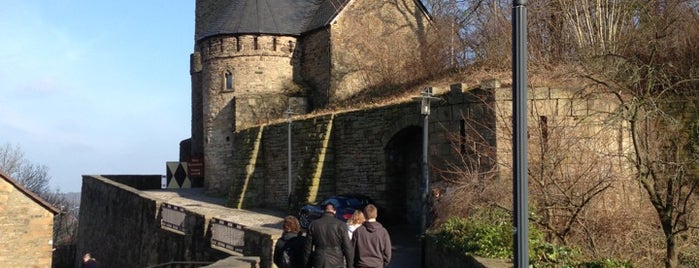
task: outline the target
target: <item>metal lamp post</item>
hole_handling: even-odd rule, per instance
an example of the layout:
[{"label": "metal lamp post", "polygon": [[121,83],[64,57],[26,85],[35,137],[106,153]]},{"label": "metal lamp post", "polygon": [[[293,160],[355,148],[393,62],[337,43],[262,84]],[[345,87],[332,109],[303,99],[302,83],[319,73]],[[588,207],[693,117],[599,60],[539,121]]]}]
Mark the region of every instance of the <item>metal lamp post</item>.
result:
[{"label": "metal lamp post", "polygon": [[423,191],[421,200],[422,202],[422,209],[420,227],[420,235],[423,236],[426,231],[428,207],[427,206],[429,187],[428,145],[429,137],[428,139],[429,129],[429,118],[431,102],[433,100],[440,100],[439,98],[433,97],[432,87],[427,87],[422,91],[421,96],[412,98],[420,100],[420,111],[423,116],[423,136],[422,175]]},{"label": "metal lamp post", "polygon": [[287,138],[288,142],[287,151],[288,179],[287,191],[288,203],[288,207],[291,208],[292,180],[292,158],[291,154],[292,144],[291,138],[292,124],[292,115],[295,114],[292,110],[290,106],[289,106],[285,113],[288,125],[288,136]]},{"label": "metal lamp post", "polygon": [[526,0],[514,0],[512,14],[512,30],[513,45],[512,50],[513,66],[512,70],[513,86],[512,90],[513,100],[513,186],[514,233],[514,259],[516,268],[524,268],[529,267],[528,246],[528,195],[527,150],[527,53],[526,10]]}]

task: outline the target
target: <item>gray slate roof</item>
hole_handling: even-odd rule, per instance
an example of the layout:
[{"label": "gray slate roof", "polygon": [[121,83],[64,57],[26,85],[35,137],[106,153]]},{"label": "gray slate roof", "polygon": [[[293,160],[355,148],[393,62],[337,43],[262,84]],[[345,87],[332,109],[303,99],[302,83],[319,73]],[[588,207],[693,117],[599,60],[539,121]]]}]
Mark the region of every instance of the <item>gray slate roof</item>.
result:
[{"label": "gray slate roof", "polygon": [[350,0],[232,0],[226,8],[220,11],[218,18],[210,27],[199,35],[195,37],[197,41],[207,37],[222,34],[260,34],[283,35],[300,35],[305,32],[326,26],[346,4]]}]

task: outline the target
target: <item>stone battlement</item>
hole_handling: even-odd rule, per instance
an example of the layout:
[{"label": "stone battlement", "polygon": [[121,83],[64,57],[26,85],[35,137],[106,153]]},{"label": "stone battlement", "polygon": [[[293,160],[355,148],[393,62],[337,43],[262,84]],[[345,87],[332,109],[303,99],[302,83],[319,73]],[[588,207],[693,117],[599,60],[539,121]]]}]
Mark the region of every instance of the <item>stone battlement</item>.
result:
[{"label": "stone battlement", "polygon": [[252,35],[242,35],[240,36],[215,36],[201,41],[198,45],[204,60],[215,58],[246,56],[274,56],[291,57],[296,46],[297,38],[286,36]]}]

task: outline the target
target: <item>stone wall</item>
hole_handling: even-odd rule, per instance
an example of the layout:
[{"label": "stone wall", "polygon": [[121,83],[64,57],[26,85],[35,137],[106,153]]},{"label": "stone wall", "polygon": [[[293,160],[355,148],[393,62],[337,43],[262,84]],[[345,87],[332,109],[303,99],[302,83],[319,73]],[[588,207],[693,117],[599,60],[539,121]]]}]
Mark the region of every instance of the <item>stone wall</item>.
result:
[{"label": "stone wall", "polygon": [[359,91],[376,86],[398,84],[416,80],[425,75],[426,68],[421,68],[424,64],[421,56],[425,49],[429,33],[433,32],[427,15],[415,1],[391,0],[380,1],[372,0],[350,1],[330,26],[331,49],[330,53],[332,61],[329,93],[330,103],[337,103],[356,95]]},{"label": "stone wall", "polygon": [[[77,254],[75,258],[75,266],[79,264],[84,253],[89,251],[97,259],[101,267],[145,267],[158,264],[182,262],[212,262],[223,259],[235,254],[212,248],[210,220],[213,216],[223,216],[231,222],[236,222],[236,217],[241,217],[233,211],[216,211],[217,215],[211,215],[210,210],[195,200],[183,199],[182,204],[175,203],[184,208],[184,219],[182,232],[169,231],[161,227],[161,203],[174,201],[159,196],[155,193],[148,192],[120,183],[114,180],[129,182],[146,181],[155,176],[104,176],[83,176],[81,203],[79,219]],[[245,227],[243,255],[248,256],[257,256],[261,267],[270,267],[273,243],[282,233],[277,229],[252,226],[246,222],[241,224]]]},{"label": "stone wall", "polygon": [[326,107],[329,101],[330,77],[331,68],[330,43],[330,32],[324,28],[323,29],[304,34],[301,38],[299,44],[299,52],[294,56],[297,58],[302,58],[300,70],[294,70],[301,75],[294,78],[301,83],[309,86],[310,91],[308,95],[311,109],[316,109]]},{"label": "stone wall", "polygon": [[53,212],[48,210],[26,194],[4,179],[0,177],[0,229],[2,233],[0,240],[0,262],[3,267],[51,267],[52,261],[53,222],[54,216]]},{"label": "stone wall", "polygon": [[[292,186],[291,207],[297,207],[306,203],[319,201],[333,194],[346,193],[361,193],[372,197],[380,205],[408,219],[419,218],[421,197],[423,192],[421,171],[422,133],[423,118],[416,102],[406,102],[388,106],[329,114],[294,118],[292,122],[291,181]],[[453,164],[464,165],[458,152],[478,163],[480,169],[489,170],[499,163],[501,179],[508,179],[511,173],[507,165],[511,157],[511,89],[501,87],[497,81],[490,80],[477,87],[468,89],[462,84],[455,84],[450,87],[435,88],[436,95],[444,100],[433,104],[429,120],[429,137],[430,177],[431,183],[439,183],[441,178],[435,173]],[[231,152],[232,157],[230,175],[218,178],[206,177],[213,184],[230,187],[230,206],[242,208],[255,207],[289,208],[288,189],[288,122],[282,122],[243,130],[235,134],[235,151]],[[571,90],[550,88],[536,88],[530,95],[530,131],[537,131],[543,117],[548,118],[549,122],[567,122],[575,125],[550,125],[549,129],[581,127],[577,132],[582,140],[599,144],[595,150],[601,150],[619,142],[617,134],[602,132],[600,121],[593,116],[595,112],[608,111],[609,107],[600,105],[596,99],[576,100]],[[479,150],[468,143],[473,136],[483,140],[484,144],[479,145],[498,149],[498,154],[492,159],[484,157]],[[631,183],[616,185],[627,191],[632,187]],[[535,151],[538,141],[531,140],[530,148]],[[607,134],[592,138],[592,133]]]},{"label": "stone wall", "polygon": [[425,250],[424,254],[425,258],[425,267],[451,267],[456,268],[460,267],[469,268],[509,268],[513,267],[512,262],[507,260],[491,259],[485,259],[446,248],[445,246],[439,243],[431,236],[427,235],[424,242]]},{"label": "stone wall", "polygon": [[203,218],[193,214],[186,217],[192,227],[186,236],[163,230],[158,219],[159,202],[144,196],[135,188],[120,184],[100,176],[83,176],[80,214],[79,219],[77,254],[75,258],[76,266],[81,260],[82,253],[89,252],[97,259],[101,267],[141,267],[174,261],[213,261],[229,256],[211,249],[204,233],[205,225]]},{"label": "stone wall", "polygon": [[[320,200],[338,193],[358,193],[370,196],[380,205],[390,208],[396,191],[401,191],[405,200],[397,201],[415,203],[411,207],[419,207],[421,189],[420,184],[419,153],[422,147],[420,138],[423,120],[416,102],[408,102],[385,107],[314,116],[294,118],[291,124],[292,192],[292,207]],[[224,181],[210,182],[217,185],[230,185],[230,205],[234,207],[270,207],[282,209],[288,208],[288,134],[289,126],[287,122],[256,127],[237,132],[235,138],[232,174]],[[446,138],[452,130],[446,127],[458,122],[465,106],[461,87],[457,87],[455,101],[436,105],[430,118],[430,152],[437,168],[453,156],[450,142]],[[411,144],[396,142],[395,147],[411,147],[415,157],[404,161],[404,166],[410,168],[410,174],[403,173],[401,177],[387,176],[391,164],[386,163],[391,152],[386,148],[407,129],[416,129],[412,132]],[[212,181],[217,178],[206,177]]]},{"label": "stone wall", "polygon": [[[421,71],[407,70],[405,66],[421,66],[415,56],[420,54],[426,38],[428,18],[419,5],[412,1],[364,1],[354,1],[339,14],[334,24],[302,34],[297,41],[296,36],[242,35],[215,35],[197,41],[191,57],[192,105],[192,139],[190,156],[203,159],[206,176],[214,179],[205,181],[206,187],[213,193],[221,193],[228,184],[217,183],[230,177],[232,156],[230,152],[235,150],[233,132],[269,122],[283,117],[292,97],[308,98],[310,109],[319,109],[349,98],[362,89],[387,82],[398,83],[385,78],[385,74],[390,74],[393,78],[410,76],[419,79]],[[217,11],[224,7],[226,1],[214,0],[203,0],[196,3],[196,36],[213,26]],[[308,109],[304,107],[296,113],[305,113]]]},{"label": "stone wall", "polygon": [[[277,36],[243,35],[239,36],[216,36],[207,38],[198,42],[192,57],[192,83],[193,101],[198,101],[192,105],[192,156],[204,156],[205,176],[224,177],[230,164],[226,159],[231,159],[229,152],[233,149],[233,131],[268,122],[281,117],[289,105],[289,96],[303,94],[302,89],[293,82],[293,67],[291,59],[296,41],[295,37]],[[215,184],[206,186],[211,189],[217,189],[221,186]]]}]

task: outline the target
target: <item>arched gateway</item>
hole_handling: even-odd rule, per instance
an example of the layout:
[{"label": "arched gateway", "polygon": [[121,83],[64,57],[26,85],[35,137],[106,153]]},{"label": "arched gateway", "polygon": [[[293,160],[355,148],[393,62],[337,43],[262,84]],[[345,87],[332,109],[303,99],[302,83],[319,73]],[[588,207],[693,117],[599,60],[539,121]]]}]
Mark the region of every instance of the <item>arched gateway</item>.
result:
[{"label": "arched gateway", "polygon": [[397,133],[390,139],[385,148],[386,166],[386,211],[389,217],[385,218],[384,221],[397,224],[406,224],[419,228],[421,211],[421,194],[423,190],[421,182],[421,173],[422,127],[414,126],[408,126]]}]

